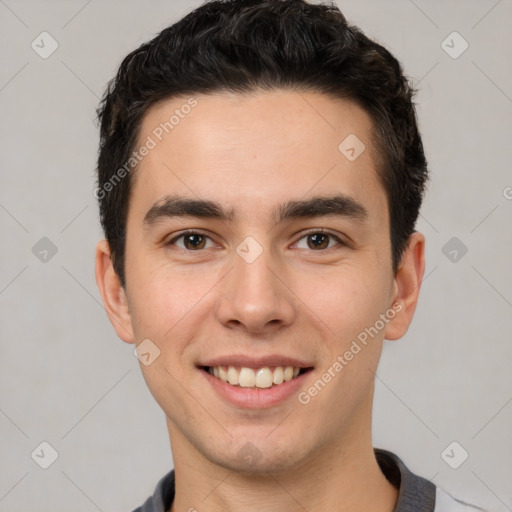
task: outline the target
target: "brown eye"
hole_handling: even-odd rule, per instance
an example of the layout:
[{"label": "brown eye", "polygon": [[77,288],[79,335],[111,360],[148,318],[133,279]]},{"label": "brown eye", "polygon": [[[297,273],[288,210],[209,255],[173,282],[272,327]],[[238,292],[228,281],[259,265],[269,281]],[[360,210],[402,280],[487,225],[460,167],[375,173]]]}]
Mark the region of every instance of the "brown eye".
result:
[{"label": "brown eye", "polygon": [[308,243],[308,247],[313,250],[318,249],[326,249],[329,245],[329,235],[322,233],[316,233],[307,235]]},{"label": "brown eye", "polygon": [[183,236],[184,244],[185,248],[192,250],[199,249],[203,249],[205,245],[205,236],[195,233],[191,233],[193,234],[188,234]]},{"label": "brown eye", "polygon": [[210,238],[206,235],[192,231],[188,232],[184,232],[180,235],[171,240],[167,245],[170,246],[176,246],[180,251],[196,252],[200,250],[209,248],[213,246],[213,243]]},{"label": "brown eye", "polygon": [[317,231],[313,231],[302,236],[296,243],[297,247],[300,249],[305,249],[317,252],[320,252],[324,250],[333,248],[337,246],[344,247],[347,245],[344,241],[334,234],[322,230]]}]

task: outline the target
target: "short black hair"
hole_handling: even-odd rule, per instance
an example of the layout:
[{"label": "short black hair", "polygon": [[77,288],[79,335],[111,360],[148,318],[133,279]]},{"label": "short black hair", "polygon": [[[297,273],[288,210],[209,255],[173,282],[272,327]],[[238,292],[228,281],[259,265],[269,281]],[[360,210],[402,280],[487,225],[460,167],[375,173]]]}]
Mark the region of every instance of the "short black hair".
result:
[{"label": "short black hair", "polygon": [[100,128],[100,142],[97,168],[98,184],[95,194],[99,201],[101,223],[110,248],[115,271],[125,287],[124,264],[127,216],[133,175],[126,165],[134,150],[144,115],[157,102],[175,97],[220,92],[249,93],[258,89],[268,90],[285,89],[323,93],[334,98],[352,101],[368,113],[374,125],[373,139],[379,152],[378,172],[388,199],[393,269],[397,270],[402,254],[415,227],[428,177],[427,164],[418,128],[413,98],[415,91],[397,59],[385,48],[362,33],[361,29],[349,24],[335,4],[311,4],[304,0],[215,0],[208,1],[133,51],[124,58],[115,77],[109,82],[97,111]]}]

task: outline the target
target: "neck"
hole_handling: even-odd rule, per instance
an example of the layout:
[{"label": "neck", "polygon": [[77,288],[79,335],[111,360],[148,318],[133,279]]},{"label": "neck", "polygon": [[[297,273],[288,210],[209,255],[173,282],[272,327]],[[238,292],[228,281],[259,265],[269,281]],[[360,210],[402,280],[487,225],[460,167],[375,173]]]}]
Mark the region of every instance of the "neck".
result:
[{"label": "neck", "polygon": [[174,425],[167,420],[172,443],[176,482],[175,500],[170,512],[200,511],[217,512],[261,512],[276,512],[284,510],[319,512],[345,512],[362,509],[368,512],[393,512],[398,494],[397,489],[388,482],[377,463],[371,441],[371,428],[361,436],[361,429],[356,436],[348,439],[343,435],[343,442],[335,446],[330,444],[317,451],[299,466],[278,472],[243,473],[224,468],[210,461],[197,451]]}]

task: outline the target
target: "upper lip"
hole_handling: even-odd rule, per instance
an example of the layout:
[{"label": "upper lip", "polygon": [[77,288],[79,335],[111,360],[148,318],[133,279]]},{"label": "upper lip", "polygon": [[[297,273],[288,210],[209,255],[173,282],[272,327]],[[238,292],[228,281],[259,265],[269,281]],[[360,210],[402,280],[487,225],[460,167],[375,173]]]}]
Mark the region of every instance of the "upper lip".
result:
[{"label": "upper lip", "polygon": [[198,367],[213,367],[224,366],[245,367],[255,369],[266,367],[286,367],[288,366],[300,368],[310,368],[314,366],[307,361],[301,360],[287,356],[277,355],[270,355],[257,357],[245,355],[227,355],[204,360],[198,363]]}]

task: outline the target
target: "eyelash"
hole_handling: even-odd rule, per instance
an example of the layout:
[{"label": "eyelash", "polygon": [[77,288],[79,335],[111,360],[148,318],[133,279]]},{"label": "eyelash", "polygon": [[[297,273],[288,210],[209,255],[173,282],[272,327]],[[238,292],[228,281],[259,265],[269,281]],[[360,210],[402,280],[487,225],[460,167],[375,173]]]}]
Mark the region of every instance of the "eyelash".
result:
[{"label": "eyelash", "polygon": [[[200,231],[191,229],[183,232],[178,235],[165,244],[167,246],[174,246],[177,251],[188,254],[204,251],[206,249],[198,249],[197,251],[185,249],[180,248],[175,246],[176,241],[185,237],[192,234],[196,234],[208,238],[212,241],[211,237]],[[328,236],[334,239],[338,243],[337,245],[344,247],[348,247],[348,243],[344,242],[341,238],[331,232],[326,230],[322,228],[318,228],[309,231],[303,234],[295,243],[297,243],[310,235],[317,234],[323,234]],[[311,252],[324,252],[330,249],[332,249],[335,247],[329,247],[326,249],[321,249],[317,250],[309,249],[305,249]]]}]

